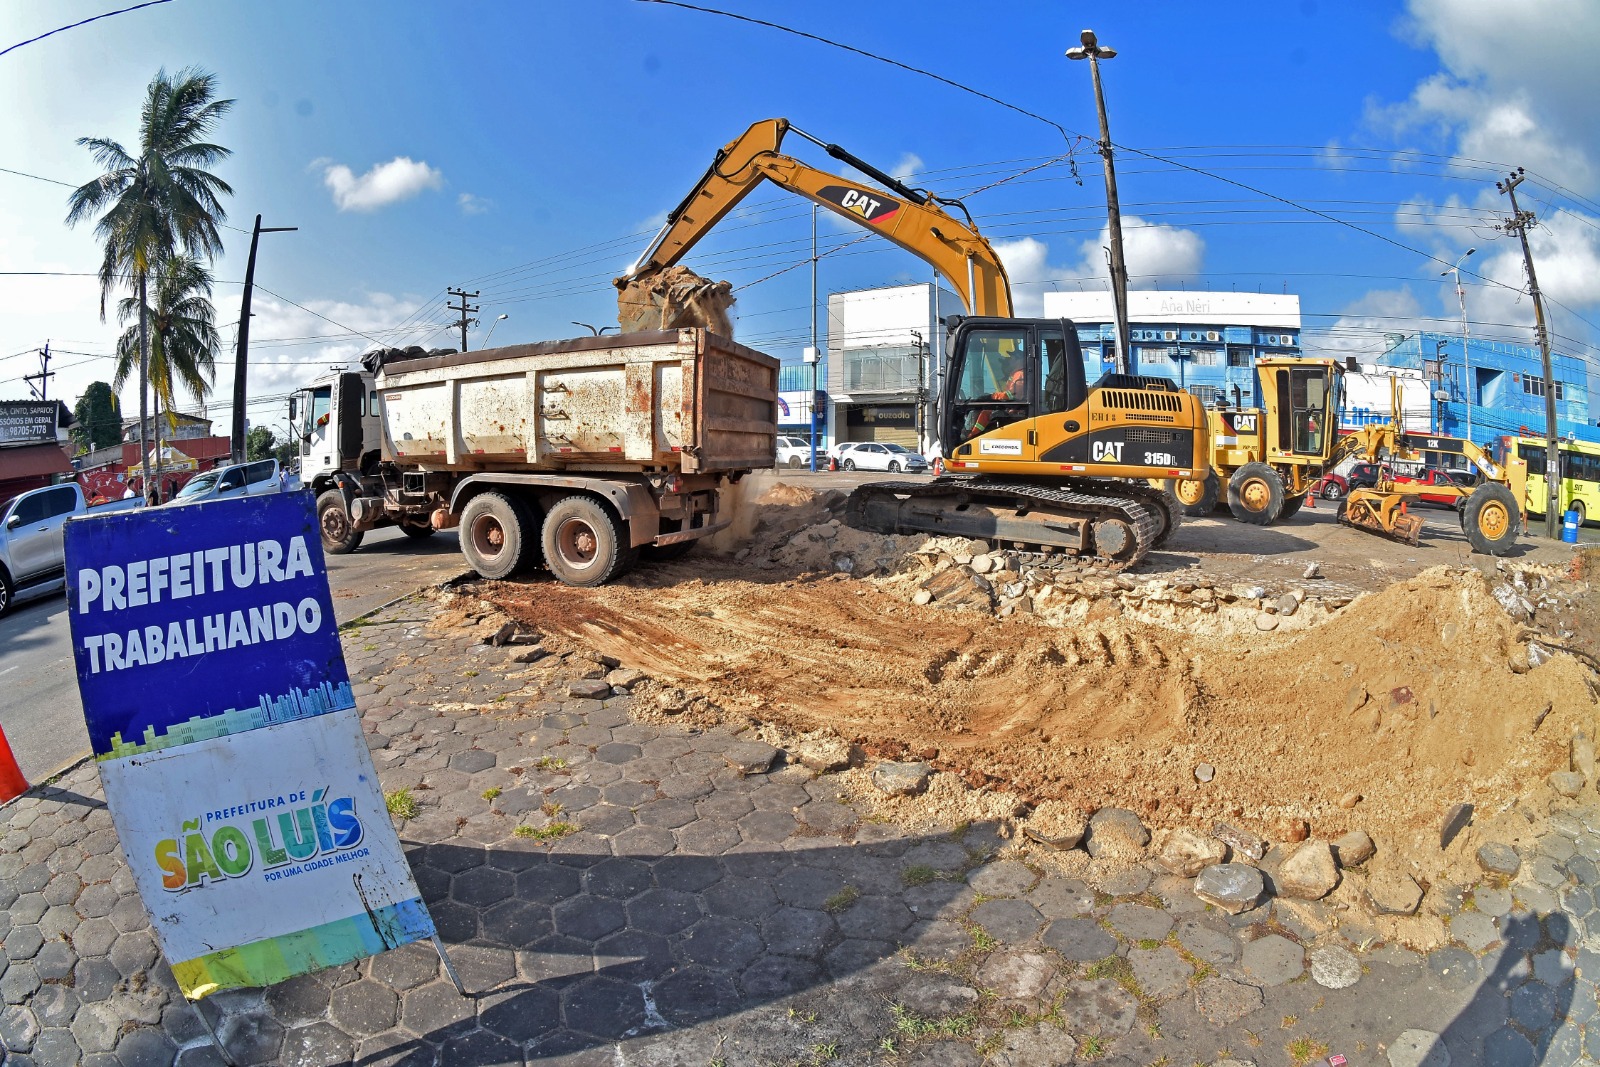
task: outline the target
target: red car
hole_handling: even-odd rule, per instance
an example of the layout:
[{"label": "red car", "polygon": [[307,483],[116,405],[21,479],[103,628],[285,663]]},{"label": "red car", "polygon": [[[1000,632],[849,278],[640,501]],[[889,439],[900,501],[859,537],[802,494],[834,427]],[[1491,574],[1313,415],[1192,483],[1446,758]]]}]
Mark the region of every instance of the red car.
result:
[{"label": "red car", "polygon": [[1323,499],[1332,500],[1338,500],[1345,496],[1348,492],[1349,487],[1345,477],[1336,473],[1329,472],[1312,484],[1310,492]]},{"label": "red car", "polygon": [[[1416,481],[1425,486],[1446,486],[1471,490],[1474,484],[1474,477],[1468,472],[1437,469],[1428,469]],[[1425,492],[1418,497],[1421,501],[1453,508],[1458,506],[1465,498],[1455,493]]]}]

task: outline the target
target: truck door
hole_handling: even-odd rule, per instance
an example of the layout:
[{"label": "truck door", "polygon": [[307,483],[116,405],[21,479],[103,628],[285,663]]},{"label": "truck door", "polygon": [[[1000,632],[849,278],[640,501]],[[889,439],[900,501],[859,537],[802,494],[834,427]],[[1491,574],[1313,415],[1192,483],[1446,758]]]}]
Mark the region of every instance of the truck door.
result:
[{"label": "truck door", "polygon": [[63,567],[63,534],[65,521],[75,510],[78,497],[72,486],[61,486],[39,491],[18,501],[6,522],[10,541],[12,561],[18,572],[12,576],[20,582]]},{"label": "truck door", "polygon": [[336,454],[335,465],[338,470],[359,471],[363,448],[363,418],[366,402],[366,388],[362,375],[355,373],[341,373],[333,385],[333,400],[335,428],[334,439]]}]

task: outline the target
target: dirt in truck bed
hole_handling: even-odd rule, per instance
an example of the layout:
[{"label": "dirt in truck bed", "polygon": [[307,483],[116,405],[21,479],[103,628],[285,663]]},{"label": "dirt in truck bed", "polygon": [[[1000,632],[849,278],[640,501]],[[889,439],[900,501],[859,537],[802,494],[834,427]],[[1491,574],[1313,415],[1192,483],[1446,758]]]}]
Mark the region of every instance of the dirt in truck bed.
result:
[{"label": "dirt in truck bed", "polygon": [[[1517,836],[1518,803],[1535,797],[1551,771],[1566,769],[1574,730],[1595,734],[1597,672],[1585,659],[1559,651],[1560,633],[1530,637],[1529,620],[1539,610],[1559,620],[1589,587],[1547,567],[1483,574],[1469,567],[1435,566],[1370,592],[1250,588],[1187,565],[1164,575],[1100,576],[1029,555],[1011,559],[980,544],[859,533],[836,523],[841,496],[780,484],[742,513],[741,537],[681,563],[639,570],[605,588],[576,590],[547,580],[484,584],[475,591],[561,647],[563,641],[611,656],[654,679],[641,693],[684,689],[693,706],[679,717],[775,724],[790,733],[829,731],[880,757],[924,758],[976,785],[1017,794],[1027,805],[1055,799],[1088,812],[1109,804],[1134,809],[1154,828],[1208,829],[1218,820],[1241,824],[1275,841],[1292,840],[1302,819],[1318,839],[1364,829],[1431,879],[1467,862],[1479,832]],[[1439,850],[1439,824],[1458,801],[1476,805],[1476,821],[1447,856]],[[1196,780],[1202,763],[1215,769],[1210,782]]]}]

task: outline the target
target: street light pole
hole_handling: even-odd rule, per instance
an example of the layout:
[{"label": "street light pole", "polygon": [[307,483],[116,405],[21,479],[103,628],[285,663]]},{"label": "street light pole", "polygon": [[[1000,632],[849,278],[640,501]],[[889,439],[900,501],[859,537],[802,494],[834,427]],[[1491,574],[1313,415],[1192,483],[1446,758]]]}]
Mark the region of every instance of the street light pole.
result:
[{"label": "street light pole", "polygon": [[1113,59],[1117,54],[1116,50],[1099,44],[1093,30],[1085,29],[1080,34],[1081,46],[1067,50],[1066,55],[1073,60],[1089,59],[1101,135],[1099,146],[1102,157],[1106,192],[1111,261],[1110,268],[1117,338],[1117,371],[1128,375],[1133,372],[1129,342],[1127,291],[1128,279],[1124,256],[1120,211],[1114,167],[1112,144],[1098,61]]},{"label": "street light pole", "polygon": [[1475,391],[1468,345],[1468,323],[1464,305],[1464,292],[1460,277],[1460,265],[1477,250],[1473,246],[1465,252],[1448,271],[1442,272],[1440,277],[1453,274],[1461,317],[1464,367],[1464,378],[1466,397],[1466,438],[1471,441],[1473,437],[1472,422],[1472,409]]},{"label": "street light pole", "polygon": [[254,274],[259,236],[264,233],[297,231],[297,227],[262,227],[259,213],[255,219],[243,290],[236,354],[231,425],[231,443],[232,463],[244,462],[246,458],[245,414],[247,377],[247,358]]},{"label": "street light pole", "polygon": [[488,342],[499,322],[505,320],[509,317],[507,313],[502,313],[492,323],[490,329],[485,336],[482,348],[488,348]]}]

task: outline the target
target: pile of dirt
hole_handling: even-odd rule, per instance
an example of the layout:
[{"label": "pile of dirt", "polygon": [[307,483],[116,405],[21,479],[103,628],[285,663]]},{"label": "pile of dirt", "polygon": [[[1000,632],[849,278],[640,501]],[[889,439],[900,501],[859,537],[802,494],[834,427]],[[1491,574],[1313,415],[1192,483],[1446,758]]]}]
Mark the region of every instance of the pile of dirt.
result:
[{"label": "pile of dirt", "polygon": [[736,301],[732,294],[732,284],[726,281],[714,282],[681,265],[659,270],[646,271],[619,285],[618,316],[622,332],[672,329],[697,326],[731,339],[733,335],[731,308]]},{"label": "pile of dirt", "polygon": [[[772,724],[791,733],[829,731],[880,757],[925,759],[976,786],[1091,812],[1105,805],[1132,808],[1152,827],[1204,829],[1225,820],[1279,842],[1365,830],[1387,851],[1406,856],[1419,878],[1468,880],[1471,851],[1482,839],[1516,839],[1554,795],[1543,780],[1566,765],[1574,731],[1596,736],[1596,673],[1584,660],[1540,644],[1503,606],[1497,587],[1471,568],[1435,568],[1339,608],[1329,603],[1291,628],[1264,627],[1264,599],[1235,597],[1236,617],[1192,597],[1156,597],[1134,580],[1079,580],[1059,612],[954,612],[909,601],[924,561],[951,548],[925,538],[882,538],[835,525],[838,500],[767,486],[738,558],[701,557],[585,591],[548,583],[481,586],[480,592],[529,627],[646,672],[656,686],[676,690],[669,716],[688,706],[725,721]],[[1439,828],[1453,804],[1474,804],[1475,824],[1442,851]],[[634,689],[646,705],[653,687]]]}]

